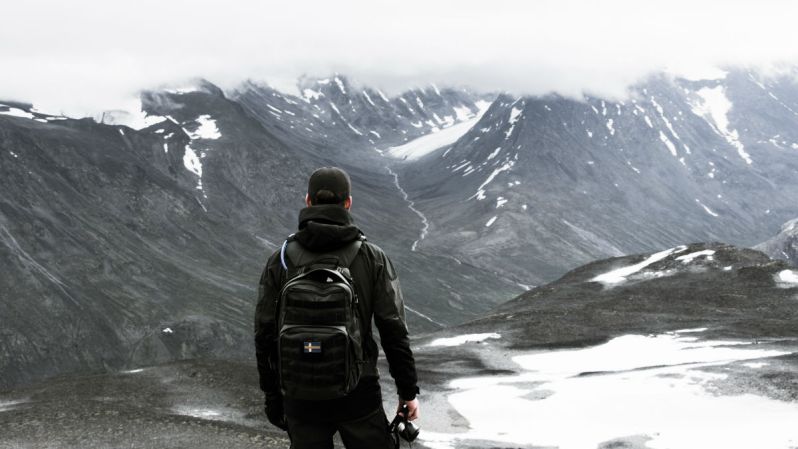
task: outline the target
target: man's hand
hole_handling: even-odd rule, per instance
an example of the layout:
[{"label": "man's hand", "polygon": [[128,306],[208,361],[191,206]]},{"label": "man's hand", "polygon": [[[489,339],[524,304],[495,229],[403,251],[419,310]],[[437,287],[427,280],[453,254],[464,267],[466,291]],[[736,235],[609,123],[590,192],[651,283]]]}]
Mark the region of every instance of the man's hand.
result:
[{"label": "man's hand", "polygon": [[264,408],[267,418],[271,424],[285,431],[287,428],[285,417],[282,397],[278,394],[273,395],[271,394],[267,394],[265,400],[265,406]]},{"label": "man's hand", "polygon": [[397,410],[397,414],[404,415],[402,412],[403,406],[406,405],[408,413],[407,419],[410,421],[416,420],[419,416],[419,403],[418,399],[414,399],[411,401],[407,401],[400,399],[399,404]]}]

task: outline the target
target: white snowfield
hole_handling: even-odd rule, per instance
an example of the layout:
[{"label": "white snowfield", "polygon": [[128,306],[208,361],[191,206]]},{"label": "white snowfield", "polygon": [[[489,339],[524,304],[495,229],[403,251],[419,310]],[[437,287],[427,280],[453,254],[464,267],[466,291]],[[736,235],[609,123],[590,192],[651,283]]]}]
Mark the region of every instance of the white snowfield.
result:
[{"label": "white snowfield", "polygon": [[[425,135],[399,146],[391,147],[386,150],[386,154],[397,159],[416,160],[436,150],[454,143],[470,130],[481,118],[484,113],[489,107],[489,103],[480,102],[477,105],[479,109],[478,113],[473,117],[462,122],[429,134]],[[458,112],[458,118],[465,118],[464,112]]]},{"label": "white snowfield", "polygon": [[467,343],[478,342],[482,342],[489,339],[498,339],[502,337],[496,333],[482,333],[480,334],[469,334],[446,338],[440,338],[432,341],[428,346],[444,346],[448,347],[459,346]]},{"label": "white snowfield", "polygon": [[590,280],[594,282],[599,282],[607,286],[615,285],[626,281],[627,277],[640,271],[650,265],[666,258],[672,254],[683,252],[688,248],[685,246],[680,246],[656,253],[639,263],[614,270],[597,276]]},{"label": "white snowfield", "polygon": [[448,385],[456,391],[448,396],[448,403],[468,421],[468,430],[461,433],[438,432],[434,429],[424,429],[419,437],[425,445],[437,449],[452,449],[462,446],[466,440],[483,440],[513,445],[570,449],[596,448],[612,440],[629,438],[653,449],[790,449],[798,445],[798,408],[796,404],[748,394],[729,396],[718,394],[711,383],[725,379],[726,374],[699,369],[736,363],[739,369],[761,369],[764,363],[756,359],[790,354],[786,351],[754,347],[751,342],[733,341],[700,341],[696,338],[669,333],[655,336],[626,335],[597,346],[581,349],[542,351],[516,356],[511,359],[522,368],[519,374],[456,379]]}]

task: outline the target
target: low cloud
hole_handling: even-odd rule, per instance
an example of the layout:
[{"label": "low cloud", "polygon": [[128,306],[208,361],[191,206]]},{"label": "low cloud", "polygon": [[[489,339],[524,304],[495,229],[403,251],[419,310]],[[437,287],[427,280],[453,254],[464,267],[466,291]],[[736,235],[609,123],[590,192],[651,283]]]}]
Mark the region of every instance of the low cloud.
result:
[{"label": "low cloud", "polygon": [[229,89],[246,79],[264,81],[288,91],[300,75],[325,76],[335,71],[392,93],[417,85],[465,86],[484,91],[509,91],[519,94],[547,94],[579,95],[583,92],[613,97],[622,96],[629,85],[651,73],[663,70],[687,73],[728,65],[767,67],[798,62],[798,28],[792,23],[798,15],[798,2],[765,0],[753,1],[717,0],[687,1],[495,0],[491,2],[470,0],[400,1],[368,0],[284,2],[196,0],[188,1],[43,1],[5,2],[0,8],[0,98],[31,102],[44,111],[81,115],[125,106],[138,90],[182,83],[200,76]]}]

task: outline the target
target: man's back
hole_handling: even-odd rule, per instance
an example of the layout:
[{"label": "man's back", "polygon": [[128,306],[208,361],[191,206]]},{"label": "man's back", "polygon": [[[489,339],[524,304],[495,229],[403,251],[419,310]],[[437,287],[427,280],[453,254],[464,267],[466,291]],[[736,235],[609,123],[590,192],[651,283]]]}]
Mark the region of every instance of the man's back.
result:
[{"label": "man's back", "polygon": [[[381,249],[368,241],[363,241],[349,268],[358,300],[364,362],[360,382],[352,392],[340,398],[325,400],[314,400],[283,397],[293,447],[327,447],[327,436],[336,430],[340,431],[348,447],[359,447],[359,438],[366,438],[364,447],[381,447],[387,431],[387,420],[384,415],[376,365],[378,350],[372,334],[372,317],[380,334],[380,339],[400,396],[400,407],[404,402],[416,407],[415,396],[417,392],[415,367],[406,328],[402,296],[394,267]],[[354,224],[347,207],[337,204],[310,205],[299,214],[299,229],[285,246],[270,257],[260,281],[255,323],[255,336],[261,387],[267,396],[267,414],[272,422],[278,421],[282,410],[277,403],[281,398],[277,370],[278,356],[276,348],[277,322],[277,298],[295,264],[298,253],[322,254],[340,249],[362,238],[362,233]],[[311,439],[319,437],[312,445],[304,440],[306,436]],[[302,435],[291,430],[302,428]],[[364,421],[356,426],[351,423]],[[271,401],[271,415],[268,406]],[[384,436],[380,430],[384,427]]]}]

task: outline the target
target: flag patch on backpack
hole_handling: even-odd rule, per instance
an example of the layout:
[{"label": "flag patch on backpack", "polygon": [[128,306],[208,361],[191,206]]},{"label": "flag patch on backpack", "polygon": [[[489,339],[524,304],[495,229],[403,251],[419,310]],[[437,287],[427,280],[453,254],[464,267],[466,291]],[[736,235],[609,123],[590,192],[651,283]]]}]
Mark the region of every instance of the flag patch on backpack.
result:
[{"label": "flag patch on backpack", "polygon": [[303,346],[304,350],[304,353],[308,354],[311,353],[321,353],[322,351],[321,346],[321,342],[310,341],[306,341]]}]

